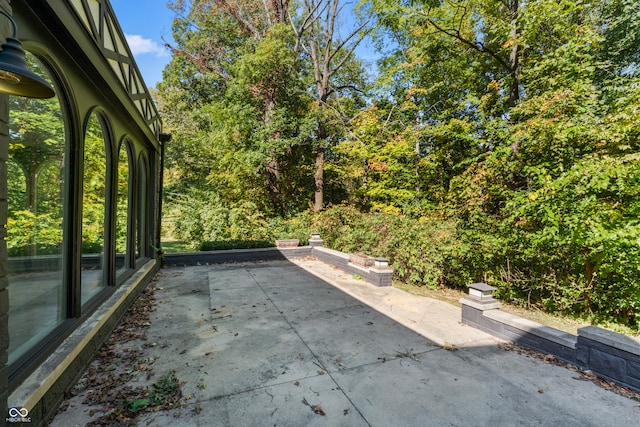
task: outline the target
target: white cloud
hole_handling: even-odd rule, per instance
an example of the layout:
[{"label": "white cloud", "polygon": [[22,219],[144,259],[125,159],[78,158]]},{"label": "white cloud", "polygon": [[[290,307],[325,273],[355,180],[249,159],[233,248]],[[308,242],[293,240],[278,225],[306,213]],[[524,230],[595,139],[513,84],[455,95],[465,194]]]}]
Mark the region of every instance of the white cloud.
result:
[{"label": "white cloud", "polygon": [[126,39],[128,43],[130,49],[133,55],[152,54],[159,57],[162,56],[169,56],[167,49],[150,39],[145,38],[139,35],[133,35],[125,34]]}]

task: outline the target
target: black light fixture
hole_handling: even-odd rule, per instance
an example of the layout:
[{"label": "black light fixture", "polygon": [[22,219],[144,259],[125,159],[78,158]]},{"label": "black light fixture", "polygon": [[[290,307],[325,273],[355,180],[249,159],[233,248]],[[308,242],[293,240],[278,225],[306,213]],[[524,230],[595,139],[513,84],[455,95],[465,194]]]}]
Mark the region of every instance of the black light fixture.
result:
[{"label": "black light fixture", "polygon": [[42,77],[30,71],[27,66],[25,56],[25,52],[20,41],[17,38],[17,27],[15,22],[11,16],[0,9],[0,14],[8,18],[13,26],[13,33],[12,37],[7,37],[5,43],[1,45],[0,58],[0,92],[20,96],[35,98],[50,98],[55,96],[55,92],[51,85]]}]

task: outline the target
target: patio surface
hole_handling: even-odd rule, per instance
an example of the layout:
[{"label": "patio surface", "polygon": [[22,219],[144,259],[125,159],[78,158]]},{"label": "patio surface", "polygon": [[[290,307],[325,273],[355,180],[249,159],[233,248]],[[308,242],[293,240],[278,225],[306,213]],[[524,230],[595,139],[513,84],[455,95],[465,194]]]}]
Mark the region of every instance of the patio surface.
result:
[{"label": "patio surface", "polygon": [[[136,420],[137,425],[208,426],[510,426],[516,425],[609,426],[637,425],[640,415],[640,402],[623,397],[583,380],[576,372],[498,347],[499,340],[460,323],[460,309],[447,303],[414,296],[394,288],[376,288],[326,264],[312,259],[163,269],[155,282],[156,309],[152,314],[147,340],[159,344],[146,350],[155,360],[153,367],[156,377],[173,369],[182,384],[183,408],[145,414]],[[82,425],[91,420],[86,407],[75,401],[53,420],[52,426]]]}]

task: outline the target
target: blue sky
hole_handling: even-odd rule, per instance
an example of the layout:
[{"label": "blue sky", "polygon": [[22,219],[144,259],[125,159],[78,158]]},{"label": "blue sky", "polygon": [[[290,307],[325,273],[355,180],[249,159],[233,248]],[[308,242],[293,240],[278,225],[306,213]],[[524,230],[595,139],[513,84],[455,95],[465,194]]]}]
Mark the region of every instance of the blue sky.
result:
[{"label": "blue sky", "polygon": [[162,79],[162,71],[171,58],[169,50],[165,48],[163,38],[168,42],[172,42],[171,30],[174,14],[166,5],[168,0],[111,0],[111,4],[122,29],[126,36],[130,48],[147,87],[152,88]]},{"label": "blue sky", "polygon": [[[162,71],[171,58],[169,50],[165,47],[163,39],[168,42],[173,42],[171,30],[174,14],[167,6],[168,0],[111,0],[112,6],[122,29],[126,36],[127,40],[147,87],[152,88],[162,79]],[[374,62],[378,55],[366,39],[356,50],[357,55],[362,59],[369,62],[369,72],[376,73],[376,67]]]}]

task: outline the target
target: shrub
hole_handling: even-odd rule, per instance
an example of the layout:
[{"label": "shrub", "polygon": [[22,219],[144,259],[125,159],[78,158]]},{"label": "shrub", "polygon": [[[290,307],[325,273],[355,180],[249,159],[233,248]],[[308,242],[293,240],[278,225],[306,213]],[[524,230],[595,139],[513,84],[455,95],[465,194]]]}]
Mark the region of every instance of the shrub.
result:
[{"label": "shrub", "polygon": [[452,222],[424,217],[418,220],[401,215],[385,213],[363,213],[352,207],[340,205],[332,207],[312,217],[312,228],[321,233],[325,246],[351,253],[365,253],[372,256],[384,256],[389,258],[394,269],[395,278],[414,285],[433,287],[448,285],[461,286],[460,279],[466,275],[458,273],[455,267],[464,261],[464,251],[462,246],[455,238],[455,228]]},{"label": "shrub", "polygon": [[41,255],[48,254],[59,254],[61,250],[62,238],[62,218],[46,214],[37,215],[30,211],[26,210],[13,212],[8,219],[7,230],[7,246],[9,256]]},{"label": "shrub", "polygon": [[256,205],[249,201],[244,201],[229,205],[222,205],[217,194],[200,190],[194,190],[189,193],[175,198],[172,202],[178,205],[177,213],[174,218],[174,233],[177,238],[186,242],[194,249],[201,249],[206,242],[235,241],[268,241],[273,240],[267,221]]},{"label": "shrub", "polygon": [[638,284],[640,267],[640,166],[635,155],[621,158],[587,158],[579,162],[556,179],[546,178],[534,191],[520,194],[505,207],[511,215],[503,225],[502,240],[507,248],[504,259],[509,260],[511,273],[501,275],[497,281],[501,294],[511,298],[536,302],[549,310],[575,314],[587,314],[599,321],[611,321],[637,327],[640,322],[640,288]]}]

